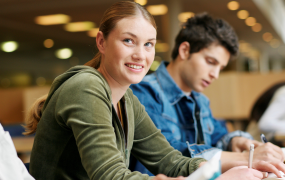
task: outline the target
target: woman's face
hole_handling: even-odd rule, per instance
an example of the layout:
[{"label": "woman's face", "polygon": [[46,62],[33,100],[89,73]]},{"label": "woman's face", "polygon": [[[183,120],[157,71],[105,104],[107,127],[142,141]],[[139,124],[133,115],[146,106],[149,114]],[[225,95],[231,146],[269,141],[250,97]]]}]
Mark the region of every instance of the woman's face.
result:
[{"label": "woman's face", "polygon": [[154,59],[155,53],[156,34],[156,30],[150,23],[140,16],[125,18],[117,22],[115,27],[110,33],[108,37],[104,39],[103,46],[103,50],[101,51],[103,59],[102,59],[99,70],[102,68],[104,68],[110,77],[118,83],[123,86],[128,86],[131,84],[139,83],[148,71]]}]

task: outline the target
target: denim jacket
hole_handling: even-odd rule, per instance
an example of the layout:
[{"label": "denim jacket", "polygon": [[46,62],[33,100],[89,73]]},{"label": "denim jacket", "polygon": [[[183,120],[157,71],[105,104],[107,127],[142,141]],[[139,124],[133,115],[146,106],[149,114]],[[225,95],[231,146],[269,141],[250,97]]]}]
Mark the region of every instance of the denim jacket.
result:
[{"label": "denim jacket", "polygon": [[[147,112],[157,127],[163,134],[174,148],[182,152],[183,155],[190,157],[201,157],[208,160],[216,153],[223,150],[229,150],[228,147],[232,138],[236,136],[242,136],[252,140],[252,138],[250,134],[240,131],[236,131],[228,133],[224,123],[213,118],[209,105],[209,99],[204,95],[194,91],[191,92],[191,96],[187,96],[177,85],[169,74],[166,68],[168,62],[162,62],[157,71],[147,76],[138,84],[130,85],[133,92],[144,106]],[[150,174],[150,173],[140,162],[136,162],[134,170]],[[202,132],[198,135],[204,139],[203,144],[197,144],[198,132]],[[201,131],[197,130],[201,127]],[[199,110],[195,109],[196,106]],[[198,122],[200,118],[200,123]]]}]

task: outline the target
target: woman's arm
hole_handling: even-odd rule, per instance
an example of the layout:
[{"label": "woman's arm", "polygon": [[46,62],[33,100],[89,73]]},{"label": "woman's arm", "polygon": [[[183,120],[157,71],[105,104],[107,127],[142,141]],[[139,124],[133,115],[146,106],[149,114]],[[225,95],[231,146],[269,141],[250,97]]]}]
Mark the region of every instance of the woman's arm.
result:
[{"label": "woman's arm", "polygon": [[156,127],[145,111],[144,106],[140,104],[140,102],[135,95],[132,99],[134,108],[135,127],[134,142],[133,146],[132,153],[138,160],[154,174],[158,174],[161,173],[171,177],[183,176],[187,176],[191,173],[198,168],[199,164],[205,160],[201,158],[189,158],[182,156],[181,152],[176,150],[170,145],[166,139]]}]

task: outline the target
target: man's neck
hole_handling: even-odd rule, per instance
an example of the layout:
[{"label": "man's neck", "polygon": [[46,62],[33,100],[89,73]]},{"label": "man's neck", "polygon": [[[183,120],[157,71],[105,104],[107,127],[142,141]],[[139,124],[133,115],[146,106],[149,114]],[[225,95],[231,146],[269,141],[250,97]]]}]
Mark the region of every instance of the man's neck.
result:
[{"label": "man's neck", "polygon": [[172,60],[168,65],[166,68],[169,74],[180,89],[184,92],[190,92],[191,94],[191,90],[190,88],[186,86],[181,77],[179,72],[180,72],[179,62],[175,62],[179,60],[172,61],[174,60]]}]

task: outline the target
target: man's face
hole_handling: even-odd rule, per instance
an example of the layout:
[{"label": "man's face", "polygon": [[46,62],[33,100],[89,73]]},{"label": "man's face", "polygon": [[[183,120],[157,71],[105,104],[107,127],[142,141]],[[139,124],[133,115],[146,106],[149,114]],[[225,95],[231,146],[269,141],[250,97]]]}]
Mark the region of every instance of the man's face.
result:
[{"label": "man's face", "polygon": [[219,77],[220,72],[227,64],[230,58],[230,54],[228,50],[224,47],[220,45],[214,43],[208,47],[203,49],[198,52],[192,54],[188,60],[184,60],[179,72],[182,81],[182,85],[181,90],[189,92],[193,90],[199,92],[201,92],[207,87],[216,79]]}]

